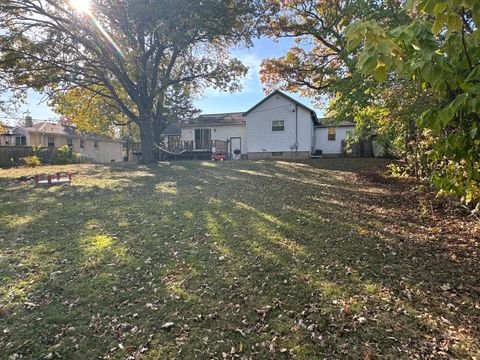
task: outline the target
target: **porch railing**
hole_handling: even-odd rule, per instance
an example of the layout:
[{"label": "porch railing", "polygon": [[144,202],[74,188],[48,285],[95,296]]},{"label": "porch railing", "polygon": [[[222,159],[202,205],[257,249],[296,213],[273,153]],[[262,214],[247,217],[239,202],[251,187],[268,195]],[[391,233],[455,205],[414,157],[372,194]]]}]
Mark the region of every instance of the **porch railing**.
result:
[{"label": "porch railing", "polygon": [[[206,141],[199,147],[195,147],[195,141],[185,141],[171,142],[164,144],[164,148],[169,151],[174,152],[185,152],[189,153],[198,152],[212,152],[214,148],[215,152],[228,152],[228,146],[229,142],[220,140],[212,140]],[[131,146],[131,151],[134,153],[141,153],[141,143],[132,143]]]}]

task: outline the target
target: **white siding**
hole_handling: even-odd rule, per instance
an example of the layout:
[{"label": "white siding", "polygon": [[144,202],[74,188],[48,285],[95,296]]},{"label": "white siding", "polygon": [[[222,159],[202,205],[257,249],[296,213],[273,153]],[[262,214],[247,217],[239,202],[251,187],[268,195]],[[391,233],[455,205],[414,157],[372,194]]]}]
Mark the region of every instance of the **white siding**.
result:
[{"label": "white siding", "polygon": [[342,140],[345,140],[348,133],[354,129],[354,127],[336,127],[336,137],[335,141],[328,140],[328,128],[324,127],[320,128],[315,128],[315,150],[322,150],[324,154],[336,154],[334,155],[342,154]]},{"label": "white siding", "polygon": [[[98,140],[98,148],[95,148],[93,139],[84,138],[84,148],[80,147],[80,137],[72,137],[73,152],[80,153],[81,158],[98,163],[121,162],[123,161],[123,143],[116,141]],[[67,144],[67,140],[69,137],[62,135],[55,135],[41,134],[38,138],[34,138],[34,133],[32,133],[30,137],[32,141],[32,145],[39,145],[45,147],[48,145],[48,137],[53,135],[56,149]]]},{"label": "white siding", "polygon": [[223,125],[219,126],[214,126],[182,127],[181,130],[181,141],[195,141],[195,129],[211,129],[211,134],[212,140],[226,141],[233,137],[240,137],[241,141],[242,153],[246,153],[246,125]]},{"label": "white siding", "polygon": [[119,142],[113,142],[98,140],[98,148],[94,148],[94,140],[90,139],[86,139],[84,142],[84,148],[79,150],[81,156],[92,160],[97,163],[122,162],[123,160],[123,144]]},{"label": "white siding", "polygon": [[[246,116],[247,120],[247,148],[249,153],[274,152],[292,152],[291,147],[298,143],[298,147],[297,151],[310,152],[312,147],[313,125],[310,112],[298,105],[298,114],[295,111],[296,107],[294,103],[278,93],[256,108]],[[283,120],[285,125],[285,130],[282,132],[276,132],[272,131],[272,122],[276,120]],[[297,136],[296,133],[296,127],[297,125]],[[296,125],[296,118],[298,116]]]}]

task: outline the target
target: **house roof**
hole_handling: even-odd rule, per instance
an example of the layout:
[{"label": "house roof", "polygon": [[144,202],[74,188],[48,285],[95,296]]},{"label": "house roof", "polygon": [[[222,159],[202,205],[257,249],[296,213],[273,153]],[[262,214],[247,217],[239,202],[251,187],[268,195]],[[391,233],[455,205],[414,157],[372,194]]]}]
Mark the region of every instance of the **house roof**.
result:
[{"label": "house roof", "polygon": [[336,119],[332,118],[322,118],[320,119],[319,120],[319,125],[315,126],[318,128],[333,127],[354,127],[355,123],[354,122],[346,121],[337,121]]},{"label": "house roof", "polygon": [[181,124],[179,123],[171,123],[162,131],[162,135],[168,136],[169,135],[180,135],[181,133]]},{"label": "house roof", "polygon": [[3,130],[5,130],[0,133],[0,135],[7,136],[24,135],[21,131],[18,130],[18,127],[4,126],[3,125]]},{"label": "house roof", "polygon": [[78,135],[75,127],[58,123],[50,122],[41,122],[35,124],[31,127],[25,128],[31,131],[52,134],[70,136],[74,136]]},{"label": "house roof", "polygon": [[208,114],[201,115],[189,121],[181,126],[196,126],[200,125],[205,126],[210,125],[214,126],[229,125],[242,125],[246,123],[246,120],[243,112],[236,112],[234,113]]},{"label": "house roof", "polygon": [[271,93],[266,97],[243,114],[245,116],[253,111],[271,98],[276,95],[279,95],[284,97],[290,101],[308,111],[312,116],[312,121],[317,124],[318,123],[318,119],[315,111],[312,109],[303,104],[289,96],[283,92],[279,90],[275,90],[275,91]]},{"label": "house roof", "polygon": [[28,127],[22,128],[28,131],[33,132],[52,135],[62,135],[68,137],[81,137],[95,140],[113,142],[119,142],[123,143],[123,141],[95,134],[89,133],[84,133],[79,131],[76,127],[59,123],[52,122],[46,121],[45,121],[34,124],[32,127]]}]

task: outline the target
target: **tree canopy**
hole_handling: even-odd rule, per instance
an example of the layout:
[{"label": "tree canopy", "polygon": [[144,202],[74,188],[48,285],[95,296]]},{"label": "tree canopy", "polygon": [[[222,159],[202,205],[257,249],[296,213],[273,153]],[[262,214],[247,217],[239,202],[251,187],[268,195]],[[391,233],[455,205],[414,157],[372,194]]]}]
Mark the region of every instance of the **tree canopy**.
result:
[{"label": "tree canopy", "polygon": [[240,44],[249,45],[251,37],[256,32],[257,10],[256,1],[244,0],[208,0],[200,2],[184,0],[86,0],[71,2],[64,0],[0,0],[0,27],[5,30],[0,35],[0,74],[9,80],[10,86],[26,86],[53,94],[65,93],[73,89],[82,89],[98,96],[109,110],[122,114],[128,122],[134,123],[139,127],[142,144],[142,151],[145,162],[153,161],[153,143],[159,140],[168,106],[168,93],[175,87],[180,87],[190,95],[208,85],[230,91],[239,87],[236,80],[246,73],[246,67],[228,53],[229,47]]},{"label": "tree canopy", "polygon": [[435,105],[425,110],[418,118],[418,124],[424,139],[430,139],[424,155],[426,166],[425,173],[442,192],[453,195],[461,196],[468,205],[480,202],[480,29],[480,2],[472,0],[423,0],[409,2],[407,10],[414,11],[417,15],[410,23],[392,28],[386,28],[374,21],[360,21],[350,25],[346,32],[351,50],[361,45],[362,49],[358,64],[359,70],[365,74],[373,73],[379,82],[387,81],[390,72],[419,85],[422,93],[435,92],[440,100]]},{"label": "tree canopy", "polygon": [[[337,98],[338,92],[350,92],[354,89],[364,86],[365,78],[356,72],[357,55],[347,50],[347,41],[344,31],[345,27],[356,19],[373,19],[388,26],[404,21],[405,17],[401,14],[399,1],[393,0],[381,2],[373,0],[360,0],[348,1],[326,0],[322,1],[312,0],[301,0],[283,1],[277,0],[268,2],[268,33],[274,37],[287,37],[296,39],[297,46],[292,47],[284,57],[264,60],[262,64],[261,74],[263,82],[268,89],[279,88],[289,91],[298,92],[305,96],[313,97],[321,104],[324,100],[324,95]],[[369,96],[364,92],[362,96]]]}]

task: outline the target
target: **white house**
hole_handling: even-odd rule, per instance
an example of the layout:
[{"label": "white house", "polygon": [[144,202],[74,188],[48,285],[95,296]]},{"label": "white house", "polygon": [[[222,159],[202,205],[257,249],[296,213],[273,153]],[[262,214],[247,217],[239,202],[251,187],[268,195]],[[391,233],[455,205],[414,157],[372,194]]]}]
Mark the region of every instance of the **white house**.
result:
[{"label": "white house", "polygon": [[274,157],[287,158],[307,158],[312,154],[315,130],[315,126],[320,125],[315,112],[302,104],[284,94],[277,90],[265,98],[245,113],[247,128],[247,146],[249,159],[257,159]]},{"label": "white house", "polygon": [[329,119],[323,119],[323,122],[315,127],[315,131],[314,148],[318,154],[333,155],[341,155],[343,152],[343,145],[342,143],[346,138],[349,132],[353,130],[355,124],[348,122],[343,122],[337,123],[333,122]]},{"label": "white house", "polygon": [[246,154],[246,132],[245,119],[242,113],[228,113],[226,114],[215,114],[201,115],[187,124],[181,125],[181,141],[192,141],[194,145],[193,149],[198,151],[209,150],[211,145],[218,149],[222,147],[222,142],[226,143],[226,150],[232,157],[237,149]]},{"label": "white house", "polygon": [[168,127],[163,133],[165,141],[170,149],[176,147],[171,145],[189,146],[195,152],[210,151],[214,146],[217,151],[219,147],[232,157],[238,152],[252,160],[273,158],[278,159],[302,159],[318,156],[338,156],[343,153],[342,142],[354,127],[353,123],[344,122],[337,124],[328,119],[318,119],[316,112],[280,91],[275,91],[244,113],[205,114],[183,124],[174,124]]}]

